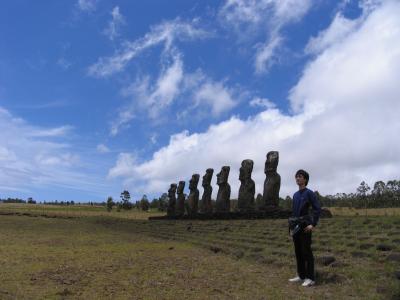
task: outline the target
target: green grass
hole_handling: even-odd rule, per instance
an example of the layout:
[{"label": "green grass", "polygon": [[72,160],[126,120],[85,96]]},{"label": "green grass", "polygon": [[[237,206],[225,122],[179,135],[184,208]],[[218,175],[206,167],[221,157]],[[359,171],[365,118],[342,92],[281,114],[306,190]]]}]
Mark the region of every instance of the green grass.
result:
[{"label": "green grass", "polygon": [[[292,242],[287,232],[286,220],[150,221],[145,220],[151,213],[128,212],[123,213],[88,210],[77,211],[73,214],[62,207],[34,209],[21,206],[0,205],[0,212],[29,213],[28,215],[0,215],[0,299],[128,299],[324,299],[395,299],[400,296],[399,280],[395,278],[394,271],[400,271],[400,262],[389,261],[385,258],[391,253],[400,253],[400,218],[396,216],[356,217],[344,216],[321,220],[313,235],[314,256],[333,255],[336,259],[336,264],[329,266],[316,265],[318,286],[307,289],[288,283],[287,279],[295,274],[295,262]],[[392,247],[390,251],[380,251],[375,248],[378,243]],[[58,216],[49,219],[40,215]]]},{"label": "green grass", "polygon": [[147,220],[151,216],[160,216],[165,215],[165,213],[154,211],[145,212],[134,209],[130,210],[121,210],[119,213],[114,206],[112,212],[107,212],[104,206],[76,205],[65,206],[57,205],[26,204],[0,203],[0,213],[10,213],[34,215],[44,215],[50,217],[57,217],[57,216],[74,218],[78,217],[99,216],[114,217],[128,219],[142,219]]}]

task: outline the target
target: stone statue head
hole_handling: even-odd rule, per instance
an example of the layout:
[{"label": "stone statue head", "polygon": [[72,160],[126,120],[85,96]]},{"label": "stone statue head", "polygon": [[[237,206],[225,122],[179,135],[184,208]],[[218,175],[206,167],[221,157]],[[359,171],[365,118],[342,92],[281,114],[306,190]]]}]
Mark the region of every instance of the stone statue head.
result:
[{"label": "stone statue head", "polygon": [[264,172],[267,173],[276,172],[279,161],[279,152],[277,151],[271,151],[267,153],[266,159]]},{"label": "stone statue head", "polygon": [[224,184],[228,182],[228,178],[230,170],[230,167],[228,166],[223,166],[221,169],[220,173],[217,174],[217,184],[219,185]]},{"label": "stone statue head", "polygon": [[208,186],[212,183],[211,182],[214,170],[212,168],[208,168],[206,171],[206,172],[202,179],[202,185],[203,187]]},{"label": "stone statue head", "polygon": [[179,183],[177,189],[177,194],[182,194],[184,190],[185,185],[185,181],[179,181]]},{"label": "stone statue head", "polygon": [[198,184],[200,176],[199,174],[193,174],[192,177],[189,182],[189,190],[191,190],[192,191],[197,189]]},{"label": "stone statue head", "polygon": [[253,160],[247,159],[242,161],[240,169],[239,178],[240,181],[244,181],[251,178],[251,174],[252,172],[254,163]]},{"label": "stone statue head", "polygon": [[177,189],[177,185],[174,183],[173,182],[170,186],[169,191],[168,189],[168,194],[171,198],[172,195],[175,195]]}]

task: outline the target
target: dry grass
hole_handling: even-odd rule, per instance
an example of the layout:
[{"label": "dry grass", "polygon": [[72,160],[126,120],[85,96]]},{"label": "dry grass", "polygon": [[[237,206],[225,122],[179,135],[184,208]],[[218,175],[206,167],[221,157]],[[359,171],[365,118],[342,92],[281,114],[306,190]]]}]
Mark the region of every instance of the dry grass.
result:
[{"label": "dry grass", "polygon": [[[25,213],[29,210],[29,215],[0,215],[0,299],[77,299],[281,299],[395,299],[400,296],[399,281],[393,273],[400,270],[398,261],[387,260],[389,256],[400,252],[400,218],[395,216],[357,217],[339,217],[321,220],[313,236],[314,256],[333,255],[337,261],[331,266],[316,265],[317,275],[317,286],[307,289],[288,283],[287,279],[295,274],[295,264],[292,242],[288,235],[285,220],[185,221],[150,221],[144,220],[149,214],[131,211],[133,215],[123,216],[116,212],[109,213],[86,208],[74,215],[57,207],[43,213],[45,215],[57,212],[57,218],[43,218],[41,212],[31,209],[0,205],[0,212]],[[376,249],[379,244],[390,247],[387,252]]]},{"label": "dry grass", "polygon": [[107,212],[104,206],[75,205],[66,206],[56,205],[25,204],[1,203],[0,206],[0,213],[17,213],[21,214],[44,215],[51,217],[53,216],[72,217],[113,217],[125,219],[142,220],[147,220],[151,216],[160,216],[166,214],[161,212],[155,211],[145,212],[134,209],[130,210],[122,210],[118,212],[115,207],[111,212]]},{"label": "dry grass", "polygon": [[400,207],[398,208],[378,208],[358,209],[346,207],[331,207],[329,208],[328,208],[332,213],[335,216],[385,216],[400,216]]}]

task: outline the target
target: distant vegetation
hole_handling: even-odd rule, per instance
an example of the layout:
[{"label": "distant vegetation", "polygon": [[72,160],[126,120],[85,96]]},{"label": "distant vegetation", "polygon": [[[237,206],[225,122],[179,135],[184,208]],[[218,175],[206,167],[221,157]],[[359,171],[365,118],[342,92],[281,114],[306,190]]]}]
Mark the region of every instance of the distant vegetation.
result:
[{"label": "distant vegetation", "polygon": [[[338,193],[334,195],[330,195],[322,196],[320,193],[316,192],[320,202],[323,207],[340,207],[363,208],[377,208],[400,207],[400,180],[391,180],[386,183],[382,181],[375,182],[372,189],[363,181],[356,190],[356,193]],[[288,196],[285,200],[281,200],[282,205],[288,205],[291,207],[292,199]]]},{"label": "distant vegetation", "polygon": [[[372,189],[368,184],[363,181],[356,189],[356,193],[338,193],[334,195],[329,195],[323,196],[317,190],[316,192],[322,207],[339,207],[362,208],[377,208],[400,207],[400,180],[390,180],[386,182],[380,181],[375,182]],[[0,202],[7,203],[23,203],[34,204],[38,203],[48,205],[76,205],[104,206],[107,211],[111,211],[115,206],[117,211],[135,209],[144,211],[155,210],[162,212],[166,211],[168,203],[168,196],[165,192],[159,197],[149,201],[147,196],[143,195],[141,199],[133,202],[129,191],[125,190],[120,194],[120,201],[115,202],[112,197],[108,197],[106,201],[100,202],[87,202],[83,203],[71,201],[37,201],[30,197],[26,200],[15,198],[0,199]],[[285,198],[280,198],[279,204],[281,207],[292,208],[292,198],[288,196]],[[255,200],[256,207],[262,206],[262,195],[258,194]],[[237,206],[237,199],[231,199],[231,206],[234,211]],[[215,206],[215,199],[212,204]]]}]

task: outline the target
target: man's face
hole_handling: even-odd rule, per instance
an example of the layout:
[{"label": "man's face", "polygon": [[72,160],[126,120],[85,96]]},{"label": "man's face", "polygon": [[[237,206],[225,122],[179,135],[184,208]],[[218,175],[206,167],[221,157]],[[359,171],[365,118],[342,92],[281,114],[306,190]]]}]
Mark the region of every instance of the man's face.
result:
[{"label": "man's face", "polygon": [[296,174],[295,181],[296,179],[296,184],[300,186],[305,186],[306,182],[306,181],[303,175],[302,174],[298,174],[297,176]]}]

